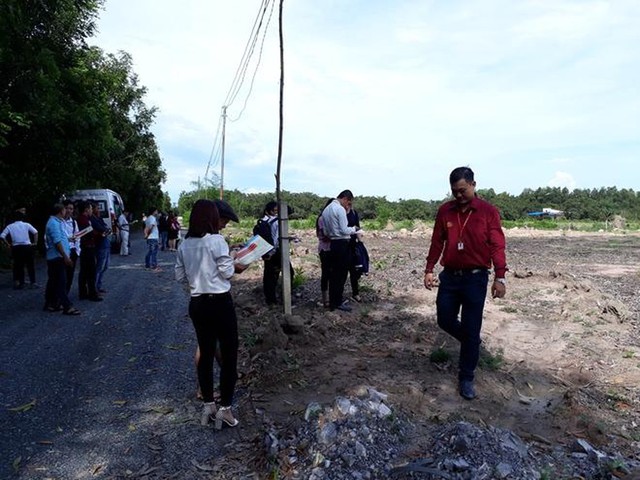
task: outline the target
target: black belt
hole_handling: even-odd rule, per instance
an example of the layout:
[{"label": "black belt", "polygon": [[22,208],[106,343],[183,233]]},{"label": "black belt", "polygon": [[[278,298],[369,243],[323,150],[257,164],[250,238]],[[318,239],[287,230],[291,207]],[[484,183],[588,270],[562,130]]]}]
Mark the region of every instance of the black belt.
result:
[{"label": "black belt", "polygon": [[208,298],[218,298],[231,295],[230,294],[230,292],[226,292],[222,293],[212,293],[200,294],[196,296],[192,296],[191,299]]},{"label": "black belt", "polygon": [[444,272],[450,275],[458,276],[471,275],[480,273],[485,272],[489,269],[485,268],[478,268],[462,269],[458,269],[444,268]]}]

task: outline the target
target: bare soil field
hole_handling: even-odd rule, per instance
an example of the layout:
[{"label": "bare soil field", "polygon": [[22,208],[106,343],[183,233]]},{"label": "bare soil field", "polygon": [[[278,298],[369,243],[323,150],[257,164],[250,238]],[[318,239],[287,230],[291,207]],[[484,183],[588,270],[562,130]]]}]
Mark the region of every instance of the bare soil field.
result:
[{"label": "bare soil field", "polygon": [[[477,378],[478,399],[470,402],[458,397],[456,380],[458,345],[437,328],[435,314],[436,291],[427,291],[421,282],[431,231],[425,227],[410,231],[368,232],[365,242],[371,257],[371,272],[361,280],[363,303],[352,302],[352,313],[330,312],[319,306],[319,268],[313,231],[298,231],[292,263],[306,281],[295,292],[293,313],[301,327],[300,333],[287,335],[281,332],[282,313],[267,308],[261,300],[260,267],[253,267],[237,279],[235,290],[243,348],[240,370],[246,373],[240,383],[246,394],[240,404],[240,417],[247,419],[244,439],[250,439],[252,424],[258,434],[258,411],[280,428],[293,430],[309,402],[331,403],[337,395],[349,395],[365,385],[390,394],[389,402],[418,424],[461,420],[511,429],[523,438],[545,445],[567,445],[577,438],[584,438],[596,446],[615,448],[631,456],[640,451],[640,333],[638,292],[640,288],[640,236],[636,234],[591,234],[521,230],[507,230],[509,275],[506,299],[487,299],[483,329],[483,352]],[[424,440],[419,433],[407,440],[407,459],[421,454]],[[450,360],[435,364],[429,358],[434,350],[444,351]],[[251,462],[265,462],[259,448]],[[246,465],[246,454],[236,458]]]}]

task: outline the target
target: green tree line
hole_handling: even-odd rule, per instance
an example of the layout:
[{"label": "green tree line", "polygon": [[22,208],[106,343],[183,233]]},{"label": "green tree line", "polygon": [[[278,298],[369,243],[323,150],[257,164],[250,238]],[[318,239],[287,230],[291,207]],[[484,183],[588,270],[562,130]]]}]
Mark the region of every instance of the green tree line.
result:
[{"label": "green tree line", "polygon": [[110,188],[120,193],[129,209],[141,213],[151,204],[160,206],[168,202],[160,187],[166,177],[151,127],[157,110],[146,106],[143,100],[146,92],[132,69],[132,58],[126,53],[108,54],[86,42],[95,32],[97,18],[103,0],[1,0],[0,5],[0,219],[4,225],[7,217],[18,204],[28,206],[32,220],[46,218],[51,206],[63,194],[77,189],[96,188]]},{"label": "green tree line", "polygon": [[[566,188],[546,187],[534,189],[526,189],[519,195],[504,193],[496,194],[493,189],[478,189],[478,195],[498,207],[504,220],[517,220],[525,218],[529,212],[540,211],[544,208],[552,208],[564,211],[566,219],[601,221],[610,220],[615,214],[632,221],[638,221],[640,217],[640,195],[632,190],[613,187],[594,189],[575,189],[571,191]],[[392,220],[434,220],[438,207],[450,197],[437,200],[401,199],[393,202],[382,196],[356,196],[354,206],[362,220],[377,220],[382,223]],[[237,211],[241,218],[258,218],[267,202],[275,199],[275,193],[246,193],[236,190],[227,190],[224,197]],[[281,198],[293,208],[292,219],[302,219],[311,218],[319,214],[328,199],[309,192],[295,193],[284,191]],[[219,198],[219,190],[214,186],[181,193],[178,203],[178,212],[186,218],[194,202],[199,198]]]}]

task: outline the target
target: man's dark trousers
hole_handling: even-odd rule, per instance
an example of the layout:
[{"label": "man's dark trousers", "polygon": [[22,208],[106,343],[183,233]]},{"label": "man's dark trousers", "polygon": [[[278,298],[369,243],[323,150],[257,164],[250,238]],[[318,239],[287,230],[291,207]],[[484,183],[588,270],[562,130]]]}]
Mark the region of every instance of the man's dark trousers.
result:
[{"label": "man's dark trousers", "polygon": [[35,283],[34,253],[33,251],[34,247],[30,245],[13,245],[11,249],[13,260],[13,281],[21,286],[24,285],[25,281],[24,269],[27,268],[30,282]]},{"label": "man's dark trousers", "polygon": [[[483,312],[488,283],[488,270],[484,269],[450,271],[446,268],[439,275],[440,282],[436,299],[438,326],[460,341],[459,380],[474,380],[474,371],[479,361],[480,332],[482,325]],[[457,318],[460,312],[460,319]]]},{"label": "man's dark trousers", "polygon": [[52,260],[47,260],[48,278],[45,293],[45,307],[53,307],[62,306],[63,310],[66,311],[72,306],[66,293],[66,278],[67,280],[66,267],[63,258],[57,258]]},{"label": "man's dark trousers", "polygon": [[82,247],[80,257],[80,268],[78,280],[79,296],[80,299],[94,298],[98,297],[95,284],[96,280],[96,256],[94,247]]},{"label": "man's dark trousers", "polygon": [[330,308],[334,309],[342,305],[344,288],[348,273],[349,266],[351,262],[351,255],[349,245],[349,239],[341,240],[334,240],[332,239],[330,243],[330,265],[329,288],[329,296]]},{"label": "man's dark trousers", "polygon": [[[278,248],[272,256],[264,260],[263,288],[265,296],[266,303],[270,305],[278,303],[276,293],[278,281],[281,271],[281,265],[282,261],[281,252]],[[290,263],[290,278],[291,284],[293,284],[294,272],[293,268]]]}]

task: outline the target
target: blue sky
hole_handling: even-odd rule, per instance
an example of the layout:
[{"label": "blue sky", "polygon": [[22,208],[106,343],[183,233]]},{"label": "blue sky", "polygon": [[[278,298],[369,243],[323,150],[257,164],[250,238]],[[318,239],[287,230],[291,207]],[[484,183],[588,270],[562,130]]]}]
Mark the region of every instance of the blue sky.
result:
[{"label": "blue sky", "polygon": [[[329,197],[348,187],[357,195],[379,195],[394,200],[400,198],[441,199],[448,191],[448,172],[465,164],[475,170],[478,187],[518,194],[525,188],[552,186],[575,188],[619,187],[640,190],[640,46],[640,3],[636,0],[603,1],[499,0],[456,1],[416,0],[284,0],[285,93],[282,188],[296,192],[309,191]],[[154,130],[168,178],[165,188],[175,203],[181,191],[194,189],[191,183],[204,176],[219,126],[221,112],[262,2],[255,0],[180,0],[106,0],[98,25],[99,32],[92,42],[108,52],[127,51],[133,56],[135,71],[148,90],[147,103],[159,108]],[[274,191],[278,138],[279,52],[276,3],[250,94],[249,89],[258,56],[256,47],[243,87],[229,108],[226,129],[224,187],[249,192]],[[219,155],[213,160],[212,171],[220,174]]]}]

